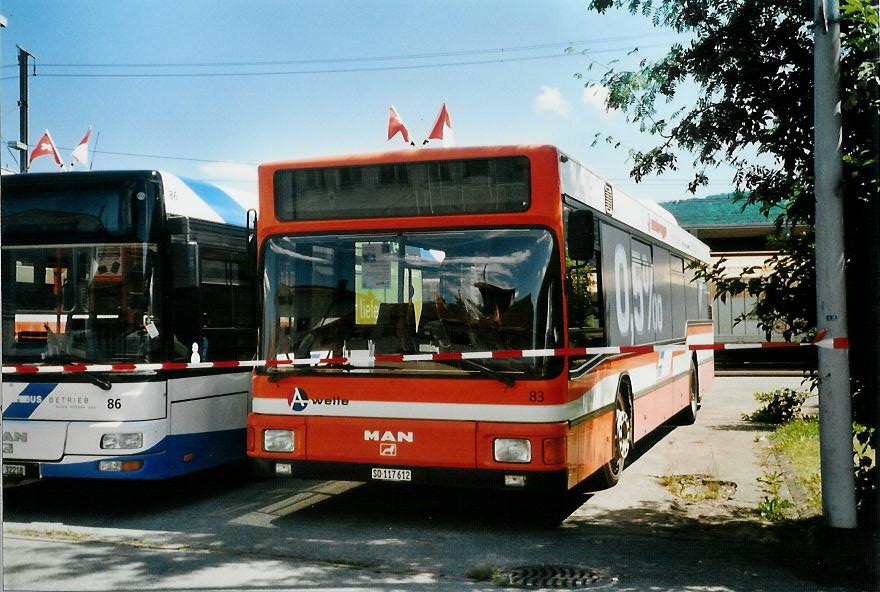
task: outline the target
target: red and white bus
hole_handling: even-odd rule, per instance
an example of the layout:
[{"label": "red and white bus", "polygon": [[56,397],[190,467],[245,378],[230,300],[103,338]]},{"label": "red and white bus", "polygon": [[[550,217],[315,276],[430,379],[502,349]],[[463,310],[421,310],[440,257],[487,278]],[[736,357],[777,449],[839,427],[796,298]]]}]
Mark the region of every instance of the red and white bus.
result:
[{"label": "red and white bus", "polygon": [[709,248],[685,232],[663,208],[632,199],[552,146],[427,149],[274,163],[260,166],[259,270],[263,288],[261,352],[268,364],[254,373],[252,411],[248,419],[248,452],[277,474],[363,481],[391,481],[529,491],[568,491],[587,480],[607,487],[617,482],[633,443],[672,418],[692,421],[714,374],[712,351],[688,346],[712,343],[712,324],[708,287],[694,281],[688,263],[708,260]]}]

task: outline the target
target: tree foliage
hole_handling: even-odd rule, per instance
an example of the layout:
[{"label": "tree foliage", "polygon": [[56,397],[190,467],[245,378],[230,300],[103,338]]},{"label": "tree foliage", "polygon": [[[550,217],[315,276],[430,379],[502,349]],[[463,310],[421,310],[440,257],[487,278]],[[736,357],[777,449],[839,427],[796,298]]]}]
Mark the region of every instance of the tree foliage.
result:
[{"label": "tree foliage", "polygon": [[[766,332],[782,326],[788,339],[816,328],[815,316],[813,138],[813,3],[800,0],[592,0],[588,7],[600,13],[614,7],[651,18],[655,26],[670,28],[691,38],[691,42],[675,45],[658,61],[643,60],[634,70],[609,69],[597,82],[609,88],[607,107],[623,110],[629,120],[660,141],[650,150],[629,152],[634,164],[630,175],[636,180],[677,169],[682,154],[692,154],[696,174],[687,187],[692,192],[708,181],[713,168],[723,163],[735,168],[734,183],[743,204],[756,204],[777,226],[772,245],[781,253],[766,262],[769,272],[758,278],[726,276],[724,260],[700,270],[701,277],[716,284],[716,296],[723,298],[744,291],[759,298],[752,314]],[[843,118],[843,193],[845,201],[849,308],[876,317],[876,295],[865,289],[864,280],[880,266],[876,250],[865,248],[865,236],[877,236],[878,137],[878,33],[877,0],[841,0],[841,95]],[[860,327],[851,322],[850,341],[868,340],[864,322]],[[693,88],[699,92],[695,103],[676,105]],[[862,355],[877,355],[876,349],[867,347]],[[773,206],[782,206],[782,213],[770,213]]]},{"label": "tree foliage", "polygon": [[[692,192],[707,182],[714,167],[723,163],[734,167],[736,193],[745,205],[755,204],[775,223],[776,233],[770,240],[779,253],[766,262],[761,276],[750,277],[754,269],[747,269],[738,277],[727,277],[724,260],[698,270],[698,276],[716,284],[716,297],[725,298],[745,291],[758,298],[752,314],[766,332],[782,327],[787,340],[817,331],[815,287],[813,104],[813,28],[826,26],[822,15],[813,15],[813,3],[802,0],[590,0],[589,8],[601,13],[613,7],[651,18],[655,26],[667,27],[690,37],[690,42],[673,46],[661,60],[643,61],[633,70],[608,69],[598,82],[610,89],[606,106],[624,111],[629,121],[660,140],[652,150],[630,152],[634,180],[678,168],[680,154],[692,154],[696,174],[687,187]],[[876,346],[880,329],[880,166],[878,162],[880,56],[878,52],[878,0],[840,0],[841,55],[839,88],[843,129],[842,147],[845,250],[850,348],[850,373],[853,379],[854,411],[868,425],[880,426],[880,349]],[[880,525],[880,499],[862,509]],[[675,105],[693,86],[699,91],[694,104]],[[780,206],[783,213],[773,213],[774,206]],[[874,431],[874,449],[880,443]]]},{"label": "tree foliage", "polygon": [[[653,23],[691,36],[692,42],[673,46],[664,57],[655,61],[643,60],[635,70],[608,70],[599,82],[608,88],[608,108],[620,109],[645,132],[659,138],[659,144],[646,151],[630,151],[634,164],[630,175],[636,180],[678,168],[680,154],[692,154],[696,173],[688,188],[692,192],[708,182],[712,169],[721,164],[734,166],[734,183],[744,204],[757,204],[768,218],[774,205],[784,209],[772,219],[779,231],[773,240],[781,255],[766,262],[771,272],[762,278],[726,278],[723,261],[702,270],[703,277],[716,283],[716,295],[723,298],[745,289],[760,300],[752,313],[767,332],[783,323],[790,338],[816,325],[813,223],[813,19],[811,3],[800,0],[591,0],[590,8],[599,12],[618,7],[651,18]],[[872,230],[860,227],[865,209],[876,199],[877,175],[877,1],[846,0],[841,4],[842,32],[841,91],[844,123],[844,194],[847,204],[849,236],[855,239]],[[676,100],[694,85],[699,90],[696,102],[676,107]],[[857,247],[850,240],[849,260],[858,259]]]}]

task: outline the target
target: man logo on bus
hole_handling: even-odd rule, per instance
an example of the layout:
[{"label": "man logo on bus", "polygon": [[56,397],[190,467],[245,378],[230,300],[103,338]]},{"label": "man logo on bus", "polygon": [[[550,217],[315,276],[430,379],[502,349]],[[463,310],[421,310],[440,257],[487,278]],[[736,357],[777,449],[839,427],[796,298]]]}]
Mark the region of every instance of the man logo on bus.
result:
[{"label": "man logo on bus", "polygon": [[305,410],[308,405],[309,400],[306,392],[297,387],[288,398],[288,403],[292,411],[299,412]]}]

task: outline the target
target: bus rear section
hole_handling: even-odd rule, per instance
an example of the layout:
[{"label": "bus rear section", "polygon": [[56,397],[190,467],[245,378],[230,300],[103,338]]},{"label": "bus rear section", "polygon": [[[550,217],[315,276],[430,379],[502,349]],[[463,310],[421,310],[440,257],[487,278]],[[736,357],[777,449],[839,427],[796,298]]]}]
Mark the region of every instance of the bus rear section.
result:
[{"label": "bus rear section", "polygon": [[248,417],[248,452],[278,474],[372,481],[392,481],[519,490],[568,491],[591,477],[602,487],[616,483],[634,441],[680,412],[697,408],[701,386],[696,378],[711,375],[711,351],[696,356],[681,346],[704,339],[708,304],[698,288],[689,289],[686,263],[702,254],[702,247],[671,220],[645,217],[646,209],[620,195],[610,210],[603,183],[550,146],[427,150],[265,165],[260,168],[260,280],[263,290],[261,353],[267,364],[254,375],[252,412]]},{"label": "bus rear section", "polygon": [[247,371],[226,369],[183,370],[178,367],[196,354],[205,361],[250,358],[255,347],[251,279],[240,270],[247,269],[245,209],[227,194],[200,191],[203,184],[152,171],[11,175],[3,180],[2,329],[4,356],[3,421],[4,474],[11,478],[63,477],[161,479],[243,458],[250,383]]}]

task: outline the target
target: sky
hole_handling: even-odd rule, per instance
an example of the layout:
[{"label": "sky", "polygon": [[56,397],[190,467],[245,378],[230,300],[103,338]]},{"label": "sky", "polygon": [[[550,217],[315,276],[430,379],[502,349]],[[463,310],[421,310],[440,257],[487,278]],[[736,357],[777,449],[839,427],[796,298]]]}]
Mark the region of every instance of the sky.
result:
[{"label": "sky", "polygon": [[[598,81],[609,62],[634,66],[640,58],[658,58],[678,37],[671,31],[652,27],[648,18],[621,13],[598,14],[587,10],[587,1],[379,1],[367,2],[317,1],[159,0],[139,2],[91,1],[3,0],[0,10],[9,23],[0,33],[0,114],[2,122],[0,165],[18,171],[17,154],[4,146],[19,135],[17,44],[35,56],[36,76],[29,76],[29,142],[32,146],[48,128],[65,162],[90,125],[94,129],[89,146],[90,165],[97,169],[156,169],[255,192],[258,163],[308,157],[382,151],[406,147],[400,137],[387,141],[388,109],[393,104],[418,145],[427,135],[445,99],[450,116],[455,146],[553,144],[635,197],[658,201],[688,198],[689,167],[635,184],[628,176],[632,164],[626,152],[603,143],[591,147],[595,135],[613,135],[629,147],[645,149],[659,141],[642,133],[619,112],[605,110],[602,87],[584,88]],[[697,197],[730,190],[731,171],[718,171]],[[35,159],[31,171],[51,171],[59,169],[49,156]],[[685,166],[693,160],[686,155],[679,161]],[[579,53],[566,54],[569,45]]]}]

